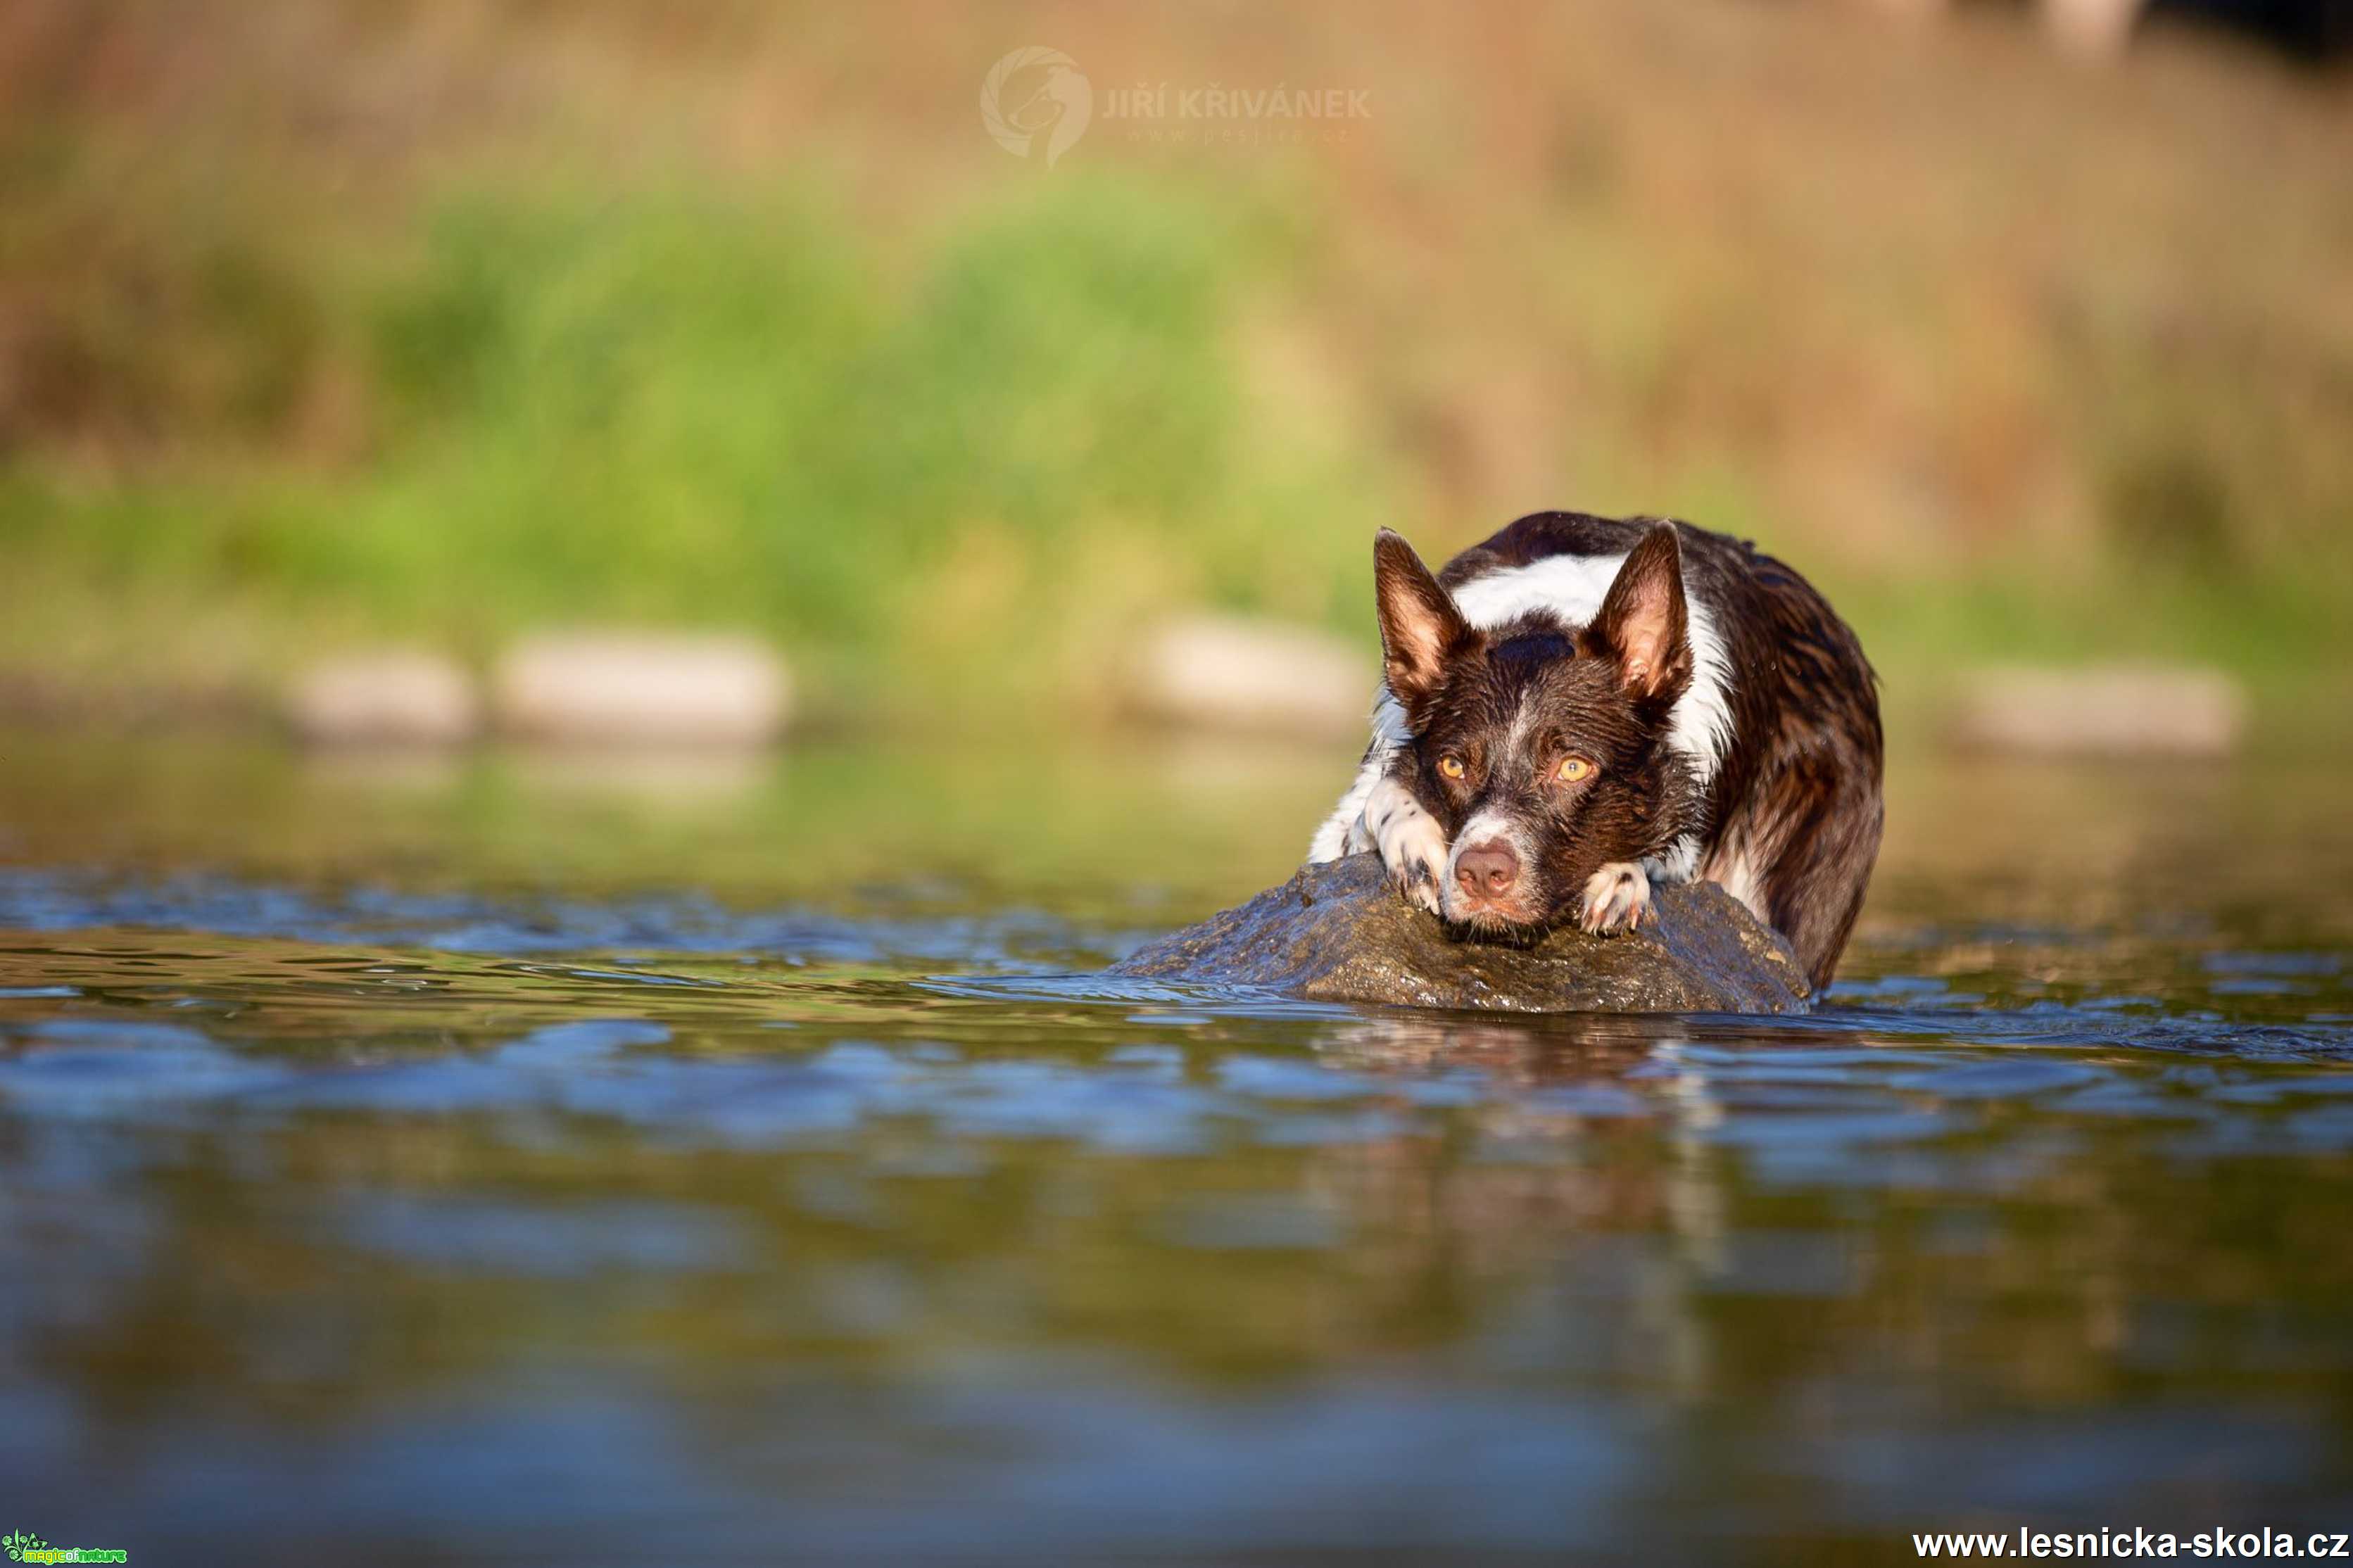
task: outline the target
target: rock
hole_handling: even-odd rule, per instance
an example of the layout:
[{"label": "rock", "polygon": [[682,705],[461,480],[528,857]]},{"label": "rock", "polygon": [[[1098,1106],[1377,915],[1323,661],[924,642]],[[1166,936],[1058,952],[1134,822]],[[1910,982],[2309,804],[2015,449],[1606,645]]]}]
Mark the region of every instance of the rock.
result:
[{"label": "rock", "polygon": [[1953,719],[1953,738],[1965,746],[2036,755],[2146,755],[2218,756],[2235,751],[2245,731],[2248,702],[2238,683],[2220,671],[2197,667],[2098,666],[2077,668],[1998,667],[1977,671],[1966,681]]},{"label": "rock", "polygon": [[1360,735],[1365,731],[1377,675],[1377,662],[1347,643],[1320,631],[1277,622],[1204,616],[1169,622],[1145,637],[1130,674],[1132,704],[1145,716],[1166,722],[1203,728]]},{"label": "rock", "polygon": [[1654,895],[1655,922],[1634,933],[1605,938],[1556,930],[1531,947],[1456,939],[1435,918],[1405,903],[1391,889],[1376,855],[1364,854],[1303,868],[1290,881],[1193,927],[1156,941],[1112,968],[1114,975],[1269,989],[1318,1000],[1527,1012],[1803,1012],[1810,1006],[1810,986],[1787,946],[1713,882],[1658,889]]},{"label": "rock", "polygon": [[500,726],[511,733],[535,740],[602,745],[652,746],[758,745],[779,734],[789,711],[789,680],[781,661],[765,645],[751,637],[610,633],[536,637],[518,644],[501,658],[494,674],[493,700]]},{"label": "rock", "polygon": [[480,726],[480,705],[473,682],[466,670],[447,658],[400,649],[351,654],[322,660],[301,672],[286,693],[285,716],[296,734],[309,742],[328,745],[429,746],[458,744],[470,739]]}]

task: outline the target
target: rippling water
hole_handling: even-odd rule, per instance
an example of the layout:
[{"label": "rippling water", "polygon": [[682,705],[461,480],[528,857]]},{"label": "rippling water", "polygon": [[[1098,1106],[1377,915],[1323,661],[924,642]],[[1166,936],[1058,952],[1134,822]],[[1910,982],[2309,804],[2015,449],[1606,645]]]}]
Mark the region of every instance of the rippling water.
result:
[{"label": "rippling water", "polygon": [[2353,845],[2337,771],[2314,767],[2025,770],[1925,759],[1896,771],[1888,858],[1831,1006],[1803,1021],[1511,1019],[1299,1005],[1106,982],[1092,972],[1149,936],[1278,879],[1347,759],[1157,750],[1030,755],[821,747],[732,769],[527,761],[316,764],[259,748],[23,741],[0,758],[0,1501],[53,1543],[128,1547],[132,1561],[1128,1560],[1910,1557],[1909,1531],[1935,1528],[2353,1528]]}]

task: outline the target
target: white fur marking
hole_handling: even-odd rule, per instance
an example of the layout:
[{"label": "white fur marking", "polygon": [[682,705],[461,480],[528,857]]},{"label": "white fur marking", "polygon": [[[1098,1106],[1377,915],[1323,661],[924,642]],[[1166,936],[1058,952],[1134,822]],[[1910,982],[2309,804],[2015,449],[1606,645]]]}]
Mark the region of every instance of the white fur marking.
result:
[{"label": "white fur marking", "polygon": [[1530,731],[1540,716],[1540,705],[1537,692],[1532,689],[1525,693],[1514,714],[1503,748],[1504,755],[1517,757],[1523,752]]},{"label": "white fur marking", "polygon": [[1306,860],[1313,865],[1376,847],[1374,837],[1367,829],[1363,817],[1369,796],[1384,776],[1398,750],[1409,743],[1412,737],[1402,705],[1383,686],[1377,694],[1372,717],[1373,743],[1353,783],[1312,838]]},{"label": "white fur marking", "polygon": [[1363,799],[1380,774],[1367,764],[1312,837],[1306,857],[1307,864],[1316,864],[1335,860],[1361,847],[1355,841],[1361,832]]},{"label": "white fur marking", "polygon": [[1716,879],[1728,893],[1741,903],[1762,923],[1770,924],[1757,871],[1748,853],[1744,847],[1731,856],[1720,868],[1720,874]]},{"label": "white fur marking", "polygon": [[1672,885],[1688,883],[1697,876],[1701,847],[1698,835],[1685,834],[1673,841],[1658,855],[1645,859],[1641,864],[1644,871],[1653,882]]}]

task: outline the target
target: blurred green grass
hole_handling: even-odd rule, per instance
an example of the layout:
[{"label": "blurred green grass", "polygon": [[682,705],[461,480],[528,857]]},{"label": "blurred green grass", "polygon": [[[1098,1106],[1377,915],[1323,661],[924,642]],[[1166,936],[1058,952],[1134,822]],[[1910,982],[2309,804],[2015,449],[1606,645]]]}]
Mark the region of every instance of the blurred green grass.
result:
[{"label": "blurred green grass", "polygon": [[[956,661],[976,659],[1035,691],[1053,689],[1084,668],[1072,644],[1123,625],[1122,582],[1145,603],[1176,593],[1317,619],[1334,618],[1368,508],[1370,476],[1264,438],[1232,363],[1230,267],[1254,247],[1253,216],[1120,181],[1045,186],[940,237],[912,277],[819,200],[794,191],[728,203],[678,193],[462,195],[436,205],[411,261],[258,314],[311,321],[347,342],[372,417],[364,458],[323,468],[298,460],[174,464],[77,492],[29,461],[13,466],[6,509],[19,557],[76,595],[216,594],[298,635],[328,618],[480,651],[518,626],[579,618],[755,624],[792,645],[880,663],[879,681],[935,698],[955,691]],[[241,386],[224,400],[228,423],[272,413],[267,385]],[[926,678],[913,655],[951,665]]]},{"label": "blurred green grass", "polygon": [[[989,147],[965,101],[1008,13],[926,37],[735,8],[648,68],[624,11],[562,24],[506,7],[403,80],[418,101],[544,50],[592,63],[537,93],[529,150],[452,110],[388,153],[352,129],[306,134],[305,94],[356,93],[424,7],[328,9],[347,30],[304,34],[280,7],[206,12],[226,32],[178,93],[99,91],[18,41],[45,84],[1,122],[0,542],[10,563],[0,668],[74,683],[259,689],[308,649],[359,639],[427,641],[479,659],[522,626],[597,621],[750,625],[792,651],[825,709],[1050,721],[1110,710],[1119,640],[1150,615],[1202,603],[1331,625],[1369,644],[1366,542],[1377,523],[1403,527],[1436,556],[1541,506],[1672,512],[1761,540],[1824,584],[1865,636],[1899,707],[1981,658],[2197,657],[2245,673],[2278,709],[2350,703],[2342,628],[2352,607],[2353,242],[2326,145],[2346,119],[2343,93],[2235,62],[2165,60],[2089,89],[2021,41],[1961,32],[1943,57],[1877,58],[1852,18],[1721,11],[1520,16],[1528,61],[1303,10],[1265,49],[1271,74],[1420,72],[1370,146],[1209,161],[1122,147],[1107,126],[1044,180]],[[742,159],[698,134],[676,97],[742,105],[820,68],[874,88],[829,153]],[[79,25],[179,58],[169,17],[121,5]],[[1184,59],[1201,39],[1134,22],[1089,49]],[[1567,89],[1620,77],[1644,83],[1647,121]],[[1757,56],[1736,80],[1692,58],[1728,39]],[[597,117],[664,133],[621,159]],[[2001,116],[1938,121],[1990,91]],[[1474,95],[1530,73],[1493,114]],[[956,121],[911,150],[938,102]]]}]

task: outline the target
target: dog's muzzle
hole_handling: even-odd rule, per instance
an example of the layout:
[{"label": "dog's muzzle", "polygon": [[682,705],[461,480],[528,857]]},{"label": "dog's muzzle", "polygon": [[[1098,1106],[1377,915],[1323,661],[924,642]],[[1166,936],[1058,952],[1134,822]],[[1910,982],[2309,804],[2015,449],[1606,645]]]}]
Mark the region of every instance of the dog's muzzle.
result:
[{"label": "dog's muzzle", "polygon": [[1512,926],[1532,923],[1537,916],[1526,906],[1523,894],[1523,864],[1516,849],[1506,837],[1495,837],[1461,847],[1453,858],[1451,887],[1447,891],[1447,911],[1450,917],[1473,926]]}]

